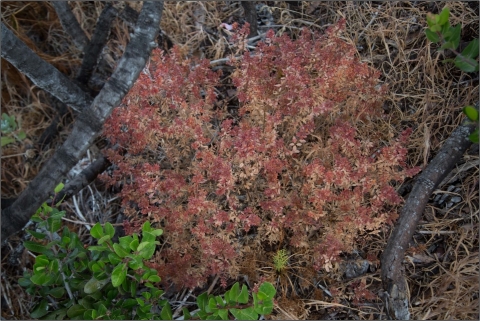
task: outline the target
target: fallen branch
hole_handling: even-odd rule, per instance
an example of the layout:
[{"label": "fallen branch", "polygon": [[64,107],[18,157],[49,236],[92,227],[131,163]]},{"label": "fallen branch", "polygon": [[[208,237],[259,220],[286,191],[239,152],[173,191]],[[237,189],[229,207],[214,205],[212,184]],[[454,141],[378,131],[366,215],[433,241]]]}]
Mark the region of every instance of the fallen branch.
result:
[{"label": "fallen branch", "polygon": [[111,23],[118,13],[111,3],[107,3],[99,17],[93,34],[90,43],[85,47],[83,59],[79,74],[76,79],[82,84],[86,86],[92,74],[102,50],[106,43],[110,30]]},{"label": "fallen branch", "polygon": [[409,320],[410,316],[409,308],[409,299],[407,283],[404,274],[404,269],[402,263],[404,259],[405,252],[432,193],[448,174],[464,153],[471,144],[468,137],[475,129],[476,125],[464,121],[451,135],[445,142],[439,152],[435,157],[417,178],[411,191],[401,211],[400,216],[389,239],[381,258],[381,276],[385,293],[384,301],[387,311],[391,318],[399,320]]},{"label": "fallen branch", "polygon": [[[71,197],[87,186],[95,180],[97,176],[108,168],[111,164],[105,156],[101,155],[85,169],[66,184],[62,191],[55,197],[57,203],[60,200],[67,199]],[[51,206],[51,199],[46,203]]]},{"label": "fallen branch", "polygon": [[79,115],[76,121],[72,132],[62,146],[57,150],[53,156],[43,167],[39,173],[11,206],[2,211],[1,238],[2,242],[12,234],[22,229],[42,203],[48,199],[49,194],[67,173],[79,160],[100,133],[104,122],[130,89],[138,77],[146,62],[155,44],[154,40],[159,29],[160,18],[163,10],[163,2],[149,1],[144,3],[142,10],[139,16],[135,31],[114,73],[90,106]]},{"label": "fallen branch", "polygon": [[2,38],[1,43],[1,56],[9,62],[16,68],[30,79],[35,85],[51,94],[64,103],[70,106],[76,110],[81,111],[91,104],[92,98],[66,76],[41,58],[35,53],[17,37],[2,22],[1,27],[1,34]]},{"label": "fallen branch", "polygon": [[62,26],[64,30],[68,33],[79,50],[83,51],[85,47],[89,42],[89,40],[85,33],[76,19],[69,6],[68,2],[64,1],[52,1],[51,3],[55,10]]}]

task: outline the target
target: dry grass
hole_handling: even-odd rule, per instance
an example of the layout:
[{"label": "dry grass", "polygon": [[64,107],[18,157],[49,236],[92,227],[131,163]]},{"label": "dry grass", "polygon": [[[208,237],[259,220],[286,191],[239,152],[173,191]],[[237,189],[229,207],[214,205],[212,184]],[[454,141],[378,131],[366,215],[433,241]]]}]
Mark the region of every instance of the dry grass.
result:
[{"label": "dry grass", "polygon": [[[272,2],[270,6],[278,31],[296,34],[303,26],[319,31],[343,17],[347,19],[347,31],[343,38],[357,47],[359,57],[382,72],[382,81],[389,86],[390,93],[383,107],[387,115],[386,122],[399,131],[407,127],[413,128],[409,160],[410,165],[426,166],[453,130],[462,120],[461,108],[479,100],[478,74],[465,74],[450,64],[441,64],[445,56],[436,51],[438,46],[427,42],[424,33],[426,12],[439,12],[447,3],[451,11],[451,24],[462,24],[462,39],[468,41],[478,36],[478,2],[383,2],[379,9],[379,2],[303,2],[294,8],[283,2]],[[412,319],[479,319],[479,237],[479,159],[477,150],[465,155],[453,172],[435,192],[412,241],[405,263],[410,290]],[[377,235],[367,235],[359,241],[356,255],[345,257],[350,260],[365,258],[371,263],[368,272],[354,279],[346,279],[344,266],[339,265],[330,273],[321,273],[310,281],[316,286],[303,285],[302,277],[311,273],[301,269],[301,262],[292,261],[291,274],[278,281],[288,295],[279,297],[272,319],[386,319],[380,299],[366,302],[357,306],[352,305],[352,283],[363,279],[368,290],[378,295],[381,288],[378,261],[389,234],[388,229]],[[2,59],[2,111],[17,117],[28,139],[2,148],[2,198],[17,196],[38,172],[42,165],[69,133],[70,123],[65,119],[59,136],[46,151],[35,151],[35,142],[55,115],[44,93]],[[218,27],[223,22],[243,21],[242,7],[234,2],[170,2],[165,5],[161,26],[164,33],[187,54],[216,60],[230,54],[227,40]],[[80,54],[61,27],[53,9],[47,2],[2,2],[2,22],[10,26],[21,39],[44,59],[66,74],[74,77],[81,63]],[[31,268],[33,259],[26,251],[15,252],[22,240],[14,236],[2,251],[2,317],[6,319],[28,319],[32,301],[17,283],[22,268]],[[116,18],[105,58],[112,67],[121,55],[129,38],[128,25]],[[72,2],[72,9],[89,37],[103,6],[98,2]],[[263,276],[275,278],[265,258],[251,257],[262,264],[246,264],[250,279]],[[96,190],[85,191],[78,207],[89,214],[87,221],[102,220],[109,218],[95,216],[86,204],[98,195]],[[101,200],[102,206],[96,212],[111,208],[108,216],[115,217],[116,209],[110,202]],[[85,224],[68,223],[82,235],[88,236]],[[69,201],[73,222],[78,220],[74,203]],[[438,195],[447,197],[441,205],[433,201]],[[448,206],[451,199],[457,196],[461,200]],[[24,153],[33,149],[35,153],[27,158]]]}]

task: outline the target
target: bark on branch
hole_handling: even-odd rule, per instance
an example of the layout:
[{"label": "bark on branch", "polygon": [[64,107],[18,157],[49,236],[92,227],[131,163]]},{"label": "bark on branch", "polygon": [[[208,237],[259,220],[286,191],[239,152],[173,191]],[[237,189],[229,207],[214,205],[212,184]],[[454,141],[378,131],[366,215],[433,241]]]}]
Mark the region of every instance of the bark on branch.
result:
[{"label": "bark on branch", "polygon": [[144,3],[133,35],[114,73],[90,106],[81,113],[76,121],[72,132],[64,143],[44,166],[40,172],[13,204],[2,212],[1,242],[12,234],[22,229],[34,213],[47,198],[49,194],[71,168],[75,165],[95,139],[100,133],[105,120],[133,85],[141,71],[144,67],[151,51],[155,44],[154,40],[159,29],[159,24],[164,2],[149,1]]},{"label": "bark on branch", "polygon": [[99,17],[93,34],[90,43],[85,48],[84,56],[79,74],[77,80],[81,83],[86,85],[92,74],[102,50],[106,43],[110,30],[110,26],[117,13],[116,10],[111,3],[107,3]]},{"label": "bark on branch", "polygon": [[475,130],[476,124],[470,124],[464,121],[451,135],[445,142],[439,152],[422,173],[418,176],[410,193],[400,213],[400,216],[389,239],[381,258],[381,275],[384,291],[385,289],[385,303],[387,311],[391,318],[399,320],[409,320],[410,314],[408,309],[409,305],[409,301],[407,285],[402,264],[406,250],[429,199],[432,193],[435,189],[449,173],[452,168],[460,159],[471,143],[467,137]]},{"label": "bark on branch", "polygon": [[68,77],[64,75],[54,67],[42,59],[36,54],[16,36],[2,22],[1,27],[1,34],[2,38],[1,43],[1,56],[9,62],[21,72],[31,79],[31,81],[40,88],[50,93],[64,103],[70,106],[76,110],[81,111],[91,104],[92,98],[79,87],[72,82]]},{"label": "bark on branch", "polygon": [[77,47],[82,51],[89,42],[89,40],[85,33],[76,19],[76,18],[72,12],[67,1],[52,1],[51,3],[55,10],[62,26],[64,30],[68,33]]}]

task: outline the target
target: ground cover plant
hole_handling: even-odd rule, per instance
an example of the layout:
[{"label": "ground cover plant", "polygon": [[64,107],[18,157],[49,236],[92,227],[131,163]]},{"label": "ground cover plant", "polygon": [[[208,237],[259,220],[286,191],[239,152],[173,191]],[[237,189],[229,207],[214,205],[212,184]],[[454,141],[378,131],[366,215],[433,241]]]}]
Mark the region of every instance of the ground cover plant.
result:
[{"label": "ground cover plant", "polygon": [[[189,185],[193,176],[187,174],[187,165],[204,165],[204,181],[198,183],[199,190],[209,191],[204,198],[210,218],[230,219],[211,213],[230,212],[230,204],[237,205],[236,214],[246,212],[250,203],[260,225],[243,226],[248,220],[230,222],[236,229],[228,235],[228,224],[215,225],[209,231],[221,231],[222,241],[236,246],[231,270],[209,277],[198,266],[211,264],[196,253],[190,260],[200,262],[191,269],[205,286],[189,289],[172,286],[172,270],[161,269],[180,259],[157,253],[149,264],[162,274],[163,299],[170,302],[175,320],[181,317],[182,307],[194,312],[202,292],[221,298],[237,282],[253,291],[259,282],[270,281],[277,290],[270,319],[392,319],[387,313],[381,278],[386,263],[380,261],[393,230],[385,223],[380,229],[352,230],[358,237],[342,240],[344,251],[329,264],[311,247],[323,241],[328,231],[349,222],[326,220],[352,204],[325,203],[324,218],[308,217],[319,205],[296,200],[294,189],[310,185],[312,191],[327,185],[297,169],[305,167],[335,171],[332,129],[338,118],[355,129],[353,134],[341,133],[344,143],[368,140],[374,129],[380,129],[372,140],[381,146],[370,155],[378,158],[377,150],[401,143],[402,131],[411,128],[403,168],[428,167],[440,153],[451,135],[466,119],[461,108],[478,102],[478,71],[464,72],[455,66],[456,54],[427,39],[428,13],[439,15],[445,7],[449,7],[451,27],[461,25],[457,51],[476,59],[467,46],[478,37],[478,2],[259,2],[252,10],[235,1],[201,2],[165,2],[157,43],[164,53],[153,56],[142,74],[144,85],[153,77],[162,59],[186,74],[193,75],[201,57],[210,60],[211,77],[199,93],[187,93],[184,100],[206,108],[205,119],[206,126],[191,134],[205,137],[199,148],[186,144],[185,152],[205,155],[225,166],[216,168],[205,161],[181,153],[170,136],[136,153],[138,163],[159,164],[158,171],[143,179],[146,183],[156,174],[160,183],[175,170]],[[478,145],[472,145],[445,179],[434,189],[400,263],[408,284],[407,304],[411,319],[478,319]],[[335,41],[350,48],[359,64],[378,71],[378,101],[375,108],[382,116],[371,114],[366,121],[347,112],[340,115],[334,109],[314,117],[314,134],[301,141],[296,136],[303,123],[286,126],[287,120],[273,119],[273,131],[266,119],[273,114],[305,120],[311,116],[303,113],[290,114],[298,104],[291,104],[291,110],[274,109],[265,98],[273,93],[282,101],[300,102],[311,97],[296,82],[291,97],[282,85],[289,79],[307,81],[283,66],[271,63],[267,69],[256,55],[260,46],[301,65],[301,60],[265,43],[266,32],[272,28],[278,47],[290,39],[293,47],[303,36],[305,26],[317,41],[343,18],[346,26]],[[143,3],[64,2],[80,26],[80,34],[67,33],[60,20],[67,16],[57,10],[62,3],[2,1],[2,24],[45,61],[72,79],[86,71],[85,45],[97,34],[99,21],[111,21],[106,39],[90,79],[84,84],[93,98],[110,77],[136,30],[134,26]],[[10,129],[2,127],[2,141],[9,142],[2,147],[2,211],[27,188],[47,161],[69,136],[79,116],[75,110],[62,106],[2,57],[2,114],[8,115]],[[132,174],[108,189],[98,179],[80,191],[68,194],[58,209],[66,212],[61,222],[87,246],[97,244],[90,231],[99,221],[103,227],[110,221],[116,233],[140,233],[143,220],[157,220],[151,225],[166,231],[168,219],[154,217],[155,210],[166,207],[163,199],[154,194],[150,214],[142,214],[141,196],[125,205],[117,192],[138,182]],[[24,241],[37,241],[23,230],[2,243],[1,316],[6,319],[30,319],[32,310],[43,298],[20,286],[19,279],[34,267],[36,253],[23,246]],[[85,157],[67,175],[66,191],[80,178],[88,182],[109,165],[104,155],[108,141],[101,139],[90,147]],[[236,146],[252,147],[235,137],[235,133],[247,133],[256,133],[253,148],[263,148],[258,168],[248,163],[241,168]],[[232,37],[238,30],[230,30],[236,21],[241,26],[256,15],[258,36],[234,44]],[[265,69],[262,85],[281,85],[260,93],[257,100],[248,99],[248,85],[242,83],[243,78],[255,79]],[[289,217],[301,218],[304,213],[313,223],[305,246],[295,246],[295,232],[301,231],[307,219],[298,225],[282,220]],[[172,250],[172,237],[184,237],[197,227],[198,216],[194,216],[183,235],[162,234],[157,251]],[[412,179],[390,183],[399,196],[408,201],[413,185],[426,170]],[[267,141],[264,132],[284,141],[285,156],[277,156],[281,151],[259,143]],[[257,62],[243,77],[242,60],[228,63],[233,54],[238,60],[244,49],[251,51],[249,63]],[[284,232],[268,234],[281,238],[270,242],[264,232],[265,220],[282,226]],[[282,162],[283,170],[275,176],[265,170],[270,166],[265,160],[273,155]],[[188,210],[190,190],[181,190],[174,211]],[[131,150],[123,149],[116,157],[129,171],[133,162]],[[229,165],[235,181],[233,188],[216,180]],[[179,108],[156,116],[165,119],[182,118],[186,108],[181,103]],[[282,197],[285,203],[280,215],[262,208]],[[195,245],[199,249],[216,235],[198,234],[203,243]],[[206,93],[212,87],[215,94],[213,106],[206,103]],[[270,185],[280,186],[280,194],[265,195]],[[332,185],[331,193],[346,193],[349,189]],[[399,204],[382,208],[393,212],[406,206]],[[374,195],[365,195],[362,206],[368,207]],[[149,100],[150,108],[164,108],[158,101]],[[345,101],[339,111],[356,110]],[[318,86],[314,82],[308,89],[319,96]],[[465,114],[472,120],[477,117],[470,107]],[[220,126],[227,120],[232,121],[228,131]],[[171,163],[172,153],[184,163]],[[230,187],[230,198],[221,191]],[[236,144],[230,151],[224,143]],[[239,278],[224,278],[231,273]],[[171,60],[172,54],[177,55],[176,63]],[[322,219],[326,226],[317,226]]]},{"label": "ground cover plant", "polygon": [[115,147],[107,152],[109,158],[117,167],[109,184],[123,183],[121,194],[129,216],[134,222],[146,220],[161,225],[171,237],[155,262],[160,274],[181,286],[193,287],[202,286],[210,275],[218,273],[224,281],[238,276],[241,262],[249,251],[265,251],[265,245],[292,250],[304,249],[300,258],[310,268],[330,270],[341,253],[354,250],[357,237],[366,232],[378,232],[384,224],[390,224],[398,217],[394,208],[402,202],[391,183],[397,184],[417,173],[420,168],[408,168],[405,163],[409,130],[396,135],[383,119],[381,105],[386,88],[380,86],[377,72],[354,56],[355,48],[339,38],[345,27],[344,19],[321,35],[304,30],[296,41],[285,35],[277,38],[271,30],[255,51],[243,53],[248,24],[235,34],[235,44],[243,57],[237,61],[231,79],[238,96],[239,108],[233,113],[219,103],[214,88],[219,85],[220,74],[210,71],[208,60],[198,61],[184,58],[177,47],[169,55],[155,51],[149,65],[125,99],[105,125],[105,134]]}]

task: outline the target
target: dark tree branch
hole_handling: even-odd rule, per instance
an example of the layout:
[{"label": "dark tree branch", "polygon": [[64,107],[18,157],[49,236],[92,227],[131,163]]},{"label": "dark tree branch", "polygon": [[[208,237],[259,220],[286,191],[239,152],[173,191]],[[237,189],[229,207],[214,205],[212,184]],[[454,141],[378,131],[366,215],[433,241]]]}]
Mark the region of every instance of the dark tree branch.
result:
[{"label": "dark tree branch", "polygon": [[252,37],[257,36],[258,32],[257,31],[258,28],[257,23],[257,15],[256,6],[254,1],[242,1],[241,4],[244,10],[245,17],[246,21],[250,24],[250,32],[248,38]]},{"label": "dark tree branch", "polygon": [[128,3],[124,6],[126,7],[122,10],[118,16],[120,18],[126,22],[131,26],[134,25],[138,18],[138,13],[128,5]]},{"label": "dark tree branch", "polygon": [[[92,163],[80,173],[74,177],[71,181],[67,183],[60,193],[56,196],[55,201],[57,202],[61,200],[67,200],[94,181],[98,175],[107,169],[111,164],[105,156],[101,155],[99,158]],[[13,204],[16,199],[2,199],[2,209],[7,207]],[[52,199],[48,199],[46,203],[51,206],[52,204]],[[55,194],[53,192],[49,195],[53,196]]]},{"label": "dark tree branch", "polygon": [[[92,163],[80,173],[76,176],[69,182],[65,186],[63,190],[56,196],[56,202],[63,199],[68,199],[74,195],[94,181],[98,175],[107,169],[111,164],[105,156],[101,155],[99,158]],[[51,201],[47,202],[47,204],[51,205]]]},{"label": "dark tree branch", "polygon": [[131,88],[145,65],[151,51],[155,44],[154,40],[159,29],[159,24],[164,2],[146,1],[139,16],[135,31],[114,73],[90,106],[81,113],[76,121],[72,132],[62,146],[58,149],[50,160],[45,164],[40,172],[13,204],[2,212],[1,240],[3,241],[12,234],[22,229],[41,204],[48,199],[49,194],[67,173],[80,159],[94,140],[100,134],[104,122],[121,100]]},{"label": "dark tree branch", "polygon": [[52,1],[51,3],[55,10],[63,28],[71,37],[76,46],[82,51],[86,48],[85,47],[89,42],[89,40],[85,33],[79,24],[71,10],[67,1]]},{"label": "dark tree branch", "polygon": [[408,308],[409,303],[407,284],[403,274],[404,270],[402,264],[406,250],[412,238],[418,223],[423,213],[431,194],[448,174],[452,168],[460,159],[464,153],[471,144],[467,136],[475,130],[476,125],[465,122],[457,128],[445,142],[439,152],[426,168],[418,177],[400,213],[400,216],[390,237],[381,258],[381,275],[384,289],[386,293],[385,302],[387,310],[391,318],[402,320],[408,320],[410,316]]},{"label": "dark tree branch", "polygon": [[1,56],[8,61],[21,72],[31,79],[32,82],[40,88],[50,93],[64,103],[70,106],[76,110],[81,111],[91,104],[92,98],[80,88],[76,85],[67,77],[51,65],[44,61],[19,39],[2,23],[1,26],[2,30],[1,33],[2,37],[1,44]]},{"label": "dark tree branch", "polygon": [[79,74],[77,80],[82,84],[86,85],[91,76],[94,69],[97,64],[98,59],[107,41],[108,36],[110,32],[110,26],[117,13],[116,10],[111,3],[107,3],[107,4],[100,15],[97,22],[94,33],[89,44],[85,48],[84,56]]}]

